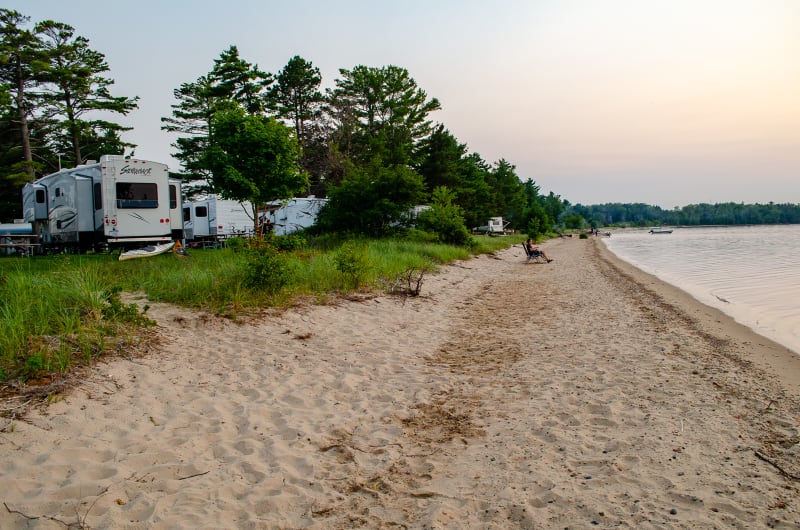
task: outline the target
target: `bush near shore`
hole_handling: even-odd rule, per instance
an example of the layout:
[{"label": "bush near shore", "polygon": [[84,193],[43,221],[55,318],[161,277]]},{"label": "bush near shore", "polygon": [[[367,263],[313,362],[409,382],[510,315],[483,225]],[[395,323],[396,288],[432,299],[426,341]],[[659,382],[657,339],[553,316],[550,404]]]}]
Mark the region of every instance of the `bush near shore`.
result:
[{"label": "bush near shore", "polygon": [[188,258],[171,253],[139,260],[118,261],[115,254],[63,255],[27,258],[9,257],[0,261],[0,382],[52,381],[79,366],[85,366],[104,355],[135,350],[146,337],[146,328],[154,323],[147,316],[147,306],[125,303],[119,298],[122,292],[143,292],[149,301],[171,303],[231,318],[251,314],[264,307],[286,307],[300,299],[323,304],[333,296],[363,292],[390,291],[405,283],[402,293],[417,294],[423,275],[443,264],[500,249],[521,241],[523,236],[473,238],[469,248],[426,241],[422,236],[416,238],[368,240],[321,237],[307,241],[301,236],[289,236],[258,244],[236,239],[224,249],[190,250]]}]

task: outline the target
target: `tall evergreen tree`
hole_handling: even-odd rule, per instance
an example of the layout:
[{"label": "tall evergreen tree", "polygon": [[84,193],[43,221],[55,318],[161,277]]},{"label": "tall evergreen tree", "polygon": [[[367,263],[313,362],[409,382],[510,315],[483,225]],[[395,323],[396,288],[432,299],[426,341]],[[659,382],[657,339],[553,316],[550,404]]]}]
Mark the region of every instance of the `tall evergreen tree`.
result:
[{"label": "tall evergreen tree", "polygon": [[194,183],[188,194],[207,192],[211,191],[208,182],[211,176],[203,161],[203,157],[210,144],[210,133],[212,121],[217,105],[208,76],[202,76],[192,83],[185,83],[172,92],[177,103],[171,104],[172,110],[172,117],[162,117],[162,130],[180,135],[171,146],[177,150],[172,154],[181,164],[184,170],[182,176],[185,181]]},{"label": "tall evergreen tree", "polygon": [[13,122],[16,114],[10,102],[11,98],[6,90],[0,84],[0,222],[11,222],[14,218],[21,218],[21,198],[20,191],[25,182],[29,180],[27,172],[20,170],[24,163],[20,155],[20,144],[18,140],[20,132],[18,125]]},{"label": "tall evergreen tree", "polygon": [[430,134],[432,124],[428,117],[431,112],[440,109],[440,102],[435,98],[429,99],[425,91],[419,88],[406,69],[395,66],[378,68],[362,66],[357,66],[351,70],[340,69],[341,78],[335,81],[336,88],[328,92],[329,104],[335,112],[354,121],[340,123],[342,127],[354,127],[352,139],[359,144],[359,162],[363,163],[378,158],[387,166],[399,164],[409,165],[415,163],[416,151],[419,142]]},{"label": "tall evergreen tree", "polygon": [[176,102],[172,106],[172,116],[161,118],[163,130],[179,135],[172,145],[177,151],[173,154],[180,162],[183,169],[182,178],[192,184],[186,190],[189,195],[212,192],[214,188],[212,168],[208,166],[210,150],[214,147],[213,124],[215,115],[222,110],[230,110],[238,107],[243,109],[250,115],[263,115],[267,88],[272,82],[272,76],[241,58],[237,46],[231,46],[220,54],[209,73],[190,83],[185,83],[173,91]]},{"label": "tall evergreen tree", "polygon": [[456,192],[462,185],[461,159],[466,155],[466,145],[458,143],[456,138],[440,124],[433,130],[432,134],[421,143],[420,154],[421,160],[418,170],[425,180],[427,190],[431,191],[437,187],[442,186]]},{"label": "tall evergreen tree", "polygon": [[461,159],[460,172],[463,178],[461,186],[454,190],[458,196],[457,203],[463,208],[466,227],[475,227],[485,225],[490,217],[498,215],[492,201],[492,190],[487,182],[491,169],[478,153],[472,153]]},{"label": "tall evergreen tree", "polygon": [[16,11],[0,8],[0,85],[6,85],[7,102],[13,110],[15,116],[7,115],[7,119],[13,119],[18,129],[17,137],[21,148],[20,159],[13,163],[14,167],[9,173],[12,177],[19,173],[26,175],[28,180],[33,181],[35,177],[35,168],[29,128],[29,120],[35,107],[31,100],[33,95],[30,91],[38,84],[37,71],[42,65],[43,57],[42,44],[35,32],[24,28],[31,19]]},{"label": "tall evergreen tree", "polygon": [[494,208],[494,216],[503,216],[505,220],[510,221],[514,227],[521,222],[524,208],[526,203],[522,184],[517,174],[515,166],[502,159],[495,163],[493,168],[487,176],[487,182],[491,188],[492,198],[491,202]]},{"label": "tall evergreen tree", "polygon": [[324,97],[320,89],[322,79],[318,68],[299,56],[294,56],[276,76],[274,85],[269,92],[269,101],[279,117],[289,120],[293,123],[295,134],[302,148],[306,146],[306,123],[319,117]]},{"label": "tall evergreen tree", "polygon": [[251,115],[260,114],[266,109],[265,101],[266,89],[274,82],[271,74],[260,70],[257,65],[253,65],[240,57],[237,46],[233,45],[226,50],[222,52],[219,58],[214,60],[214,66],[208,76],[213,97],[227,99],[237,102]]},{"label": "tall evergreen tree", "polygon": [[57,120],[56,134],[66,136],[71,144],[73,161],[78,164],[83,162],[82,143],[87,137],[98,136],[91,131],[102,131],[101,135],[116,137],[119,133],[129,129],[115,123],[97,118],[89,119],[90,115],[98,111],[110,112],[125,115],[138,107],[138,97],[115,97],[110,94],[109,87],[115,81],[100,74],[110,70],[103,54],[90,48],[87,38],[75,35],[75,30],[70,25],[52,21],[45,21],[36,25],[36,31],[42,35],[44,49],[47,54],[48,64],[43,76],[45,83],[42,98],[42,110],[48,119]]},{"label": "tall evergreen tree", "polygon": [[322,108],[324,97],[320,89],[322,79],[318,68],[299,56],[294,56],[276,76],[274,85],[269,89],[268,98],[271,109],[277,112],[278,117],[288,121],[293,125],[301,150],[301,166],[310,176],[308,192],[324,192],[324,182],[327,171],[328,147],[325,123],[322,119]]}]

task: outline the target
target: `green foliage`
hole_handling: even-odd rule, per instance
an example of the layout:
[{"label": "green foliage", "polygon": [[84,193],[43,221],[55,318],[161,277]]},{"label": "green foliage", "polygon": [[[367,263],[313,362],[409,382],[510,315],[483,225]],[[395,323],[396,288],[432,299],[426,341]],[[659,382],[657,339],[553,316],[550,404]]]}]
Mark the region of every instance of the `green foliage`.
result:
[{"label": "green foliage", "polygon": [[486,179],[491,191],[490,201],[495,215],[500,215],[513,226],[518,226],[523,220],[523,215],[526,204],[524,190],[519,178],[515,173],[516,167],[502,159],[496,163]]},{"label": "green foliage", "polygon": [[310,62],[298,56],[294,56],[276,77],[276,82],[269,92],[270,105],[277,111],[279,116],[295,124],[295,135],[302,145],[306,145],[307,135],[306,126],[307,122],[320,116],[321,112],[320,108],[324,98],[320,91],[321,77],[319,69]]},{"label": "green foliage", "polygon": [[552,221],[536,198],[534,200],[525,214],[528,220],[527,227],[527,233],[530,238],[534,240],[538,240],[543,235],[549,231],[552,225]]},{"label": "green foliage", "polygon": [[353,168],[341,184],[331,189],[328,203],[322,208],[317,221],[317,230],[326,231],[349,232],[374,236],[381,236],[389,233],[404,220],[407,213],[413,206],[419,203],[424,195],[424,184],[419,174],[404,166],[395,166],[389,167],[371,166],[366,168]]},{"label": "green foliage", "polygon": [[249,201],[255,205],[262,205],[270,201],[290,198],[307,187],[307,178],[299,169],[297,163],[299,154],[297,141],[291,135],[291,129],[271,118],[260,116],[246,115],[242,109],[236,108],[217,112],[211,127],[215,143],[206,153],[206,165],[212,169],[214,187],[222,193],[223,197],[242,201]]},{"label": "green foliage", "polygon": [[113,286],[106,291],[104,298],[105,303],[102,309],[102,316],[107,320],[111,321],[128,323],[138,327],[152,326],[157,323],[145,315],[150,307],[146,305],[140,310],[136,303],[125,303],[121,301],[120,296],[122,289],[120,286]]},{"label": "green foliage", "polygon": [[[113,285],[107,275],[107,257],[103,262],[91,260],[74,260],[59,256],[35,261],[30,258],[6,258],[0,262],[4,266],[11,265],[0,274],[3,279],[0,285],[0,369],[6,378],[15,377],[26,379],[54,371],[66,373],[73,365],[91,361],[104,352],[109,337],[124,337],[117,340],[117,344],[127,342],[126,332],[154,323],[134,304],[126,304],[120,301],[120,287]],[[40,270],[32,267],[40,264],[44,266]]]},{"label": "green foliage", "polygon": [[143,260],[117,261],[105,256],[60,256],[0,259],[0,377],[5,378],[30,378],[54,371],[66,371],[77,364],[91,362],[106,351],[136,341],[138,327],[153,324],[147,315],[147,305],[141,311],[136,304],[121,302],[121,292],[145,292],[149,300],[169,302],[232,317],[260,307],[286,304],[298,296],[324,301],[332,292],[389,288],[406,270],[428,270],[432,265],[468,259],[472,253],[491,252],[517,242],[514,235],[504,238],[475,238],[471,248],[429,242],[421,231],[409,231],[404,239],[355,240],[339,234],[308,238],[302,253],[283,254],[262,241],[246,249],[192,250],[189,259],[167,254]]},{"label": "green foliage", "polygon": [[272,243],[278,250],[286,252],[287,251],[293,251],[302,249],[306,245],[307,241],[305,237],[300,233],[295,233],[283,236],[272,236]]},{"label": "green foliage", "polygon": [[576,205],[570,207],[568,212],[579,214],[599,226],[649,226],[672,225],[736,225],[759,224],[800,224],[800,204],[778,204],[774,203],[762,204],[723,203],[711,204],[696,204],[664,211],[661,207],[638,203],[606,203],[608,204],[586,206]]},{"label": "green foliage", "polygon": [[191,187],[184,186],[188,196],[213,191],[209,183],[211,174],[205,163],[205,154],[210,145],[209,133],[212,119],[216,108],[210,80],[206,76],[202,76],[192,83],[184,83],[172,92],[177,103],[172,105],[172,117],[161,117],[163,130],[180,135],[172,146],[177,150],[172,154],[181,164],[184,173],[180,175],[185,181],[192,182]]},{"label": "green foliage", "polygon": [[444,186],[452,190],[461,188],[464,184],[464,176],[462,170],[462,159],[466,153],[466,145],[458,143],[455,137],[440,124],[434,130],[430,136],[422,141],[420,150],[422,155],[422,160],[417,171],[425,178],[427,188],[430,192],[439,186]]},{"label": "green foliage", "polygon": [[265,90],[273,81],[272,75],[258,69],[258,67],[241,58],[237,46],[231,46],[221,53],[219,58],[214,60],[214,66],[208,76],[210,95],[219,100],[235,102],[250,115],[255,115],[263,112]]},{"label": "green foliage", "polygon": [[[13,180],[32,180],[41,172],[49,173],[59,168],[59,152],[64,166],[72,166],[88,157],[97,158],[102,154],[122,154],[125,148],[133,145],[121,140],[121,133],[130,129],[104,118],[100,115],[126,114],[137,106],[137,98],[111,96],[109,87],[114,81],[101,75],[109,70],[103,54],[90,48],[88,39],[75,35],[75,29],[66,24],[48,20],[29,27],[30,18],[15,11],[0,8],[0,88],[0,154],[0,182],[8,175]],[[19,210],[0,200],[0,219],[21,217],[10,212]],[[19,190],[14,193],[18,203]]]},{"label": "green foliage", "polygon": [[277,251],[273,246],[266,244],[250,248],[248,262],[243,281],[244,285],[249,288],[263,290],[271,294],[275,294],[292,281],[292,265],[285,255]]},{"label": "green foliage", "polygon": [[571,213],[563,216],[561,221],[563,225],[567,228],[572,229],[583,229],[586,225],[586,221],[583,216],[576,213]]},{"label": "green foliage", "polygon": [[363,285],[372,267],[367,251],[366,245],[357,241],[346,241],[334,255],[334,261],[336,268],[348,281],[350,287],[357,289]]},{"label": "green foliage", "polygon": [[492,202],[492,191],[487,179],[491,167],[478,155],[473,153],[462,159],[460,165],[460,169],[462,176],[462,184],[454,189],[458,197],[457,204],[463,208],[466,225],[470,228],[485,225],[490,217],[498,215]]},{"label": "green foliage", "polygon": [[[74,164],[82,164],[85,158],[84,140],[103,138],[105,142],[117,151],[125,146],[119,139],[118,133],[130,129],[109,121],[89,117],[98,111],[125,115],[138,107],[138,97],[113,97],[108,89],[115,81],[101,75],[110,69],[103,54],[90,48],[88,39],[75,35],[75,29],[67,24],[47,20],[37,24],[35,30],[41,37],[48,62],[47,66],[41,73],[41,79],[49,88],[41,94],[40,111],[50,118],[59,117],[52,129],[56,142],[66,143],[70,146]],[[103,155],[109,146],[100,146]]]},{"label": "green foliage", "polygon": [[348,147],[346,155],[360,165],[371,164],[377,157],[387,166],[406,165],[414,162],[416,143],[430,134],[431,124],[428,115],[442,106],[436,98],[429,99],[425,91],[419,88],[407,70],[398,66],[370,67],[360,65],[350,70],[340,69],[340,78],[335,81],[336,88],[328,93],[328,98],[332,113],[341,123],[338,139],[339,145]]},{"label": "green foliage", "polygon": [[235,252],[245,249],[247,246],[248,242],[245,238],[239,237],[232,237],[227,239],[225,243],[225,247]]},{"label": "green foliage", "polygon": [[417,220],[419,228],[436,234],[440,242],[458,245],[470,245],[471,236],[465,225],[462,208],[452,203],[456,195],[443,186],[434,189],[430,209],[421,212]]}]

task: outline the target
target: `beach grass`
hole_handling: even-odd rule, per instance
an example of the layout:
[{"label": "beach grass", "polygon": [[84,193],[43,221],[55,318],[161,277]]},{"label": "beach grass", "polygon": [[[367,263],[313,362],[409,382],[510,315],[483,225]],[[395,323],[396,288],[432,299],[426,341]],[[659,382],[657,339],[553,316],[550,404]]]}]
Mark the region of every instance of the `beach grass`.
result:
[{"label": "beach grass", "polygon": [[67,372],[76,365],[87,364],[110,350],[124,349],[140,340],[137,331],[153,323],[146,317],[147,307],[121,301],[121,293],[142,293],[150,302],[166,302],[232,318],[244,316],[265,307],[285,307],[301,299],[323,304],[332,297],[357,292],[378,292],[387,290],[405,275],[436,270],[440,265],[505,248],[520,241],[522,236],[474,238],[471,247],[460,247],[407,238],[373,240],[320,238],[284,251],[240,245],[219,249],[193,250],[185,257],[170,253],[145,259],[118,261],[115,254],[63,255],[27,258],[9,257],[0,260],[0,379],[27,381]]}]

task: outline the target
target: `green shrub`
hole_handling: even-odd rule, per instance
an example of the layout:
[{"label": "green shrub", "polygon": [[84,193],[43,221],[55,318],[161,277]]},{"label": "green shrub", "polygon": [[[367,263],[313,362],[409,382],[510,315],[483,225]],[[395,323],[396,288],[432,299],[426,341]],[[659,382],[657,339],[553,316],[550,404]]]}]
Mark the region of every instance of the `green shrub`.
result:
[{"label": "green shrub", "polygon": [[337,270],[348,279],[351,286],[358,289],[364,282],[368,276],[372,266],[367,253],[367,246],[362,243],[355,241],[346,241],[334,255],[334,262]]},{"label": "green shrub", "polygon": [[46,359],[46,354],[42,352],[36,352],[38,353],[33,353],[27,357],[25,364],[25,372],[30,375],[44,370],[49,366]]},{"label": "green shrub", "polygon": [[250,249],[248,263],[243,282],[246,287],[268,291],[269,293],[274,294],[290,283],[292,276],[292,266],[288,258],[269,245],[261,245]]},{"label": "green shrub", "polygon": [[280,251],[292,251],[301,249],[307,244],[306,238],[300,234],[289,234],[291,235],[279,236],[274,236],[272,240],[273,245]]},{"label": "green shrub", "polygon": [[155,322],[145,315],[150,306],[145,305],[141,311],[135,303],[126,304],[120,300],[120,294],[123,289],[119,286],[112,286],[105,292],[105,305],[102,310],[102,315],[106,320],[132,324],[136,326],[150,326],[155,325]]},{"label": "green shrub", "polygon": [[424,211],[419,214],[417,221],[419,228],[436,234],[440,242],[457,245],[469,246],[471,237],[466,227],[462,209],[452,201],[457,197],[443,185],[434,189],[432,196],[432,203],[430,209]]},{"label": "green shrub", "polygon": [[248,243],[246,239],[241,237],[233,237],[226,240],[226,245],[225,243],[226,248],[230,249],[235,252],[241,251],[246,248]]}]

